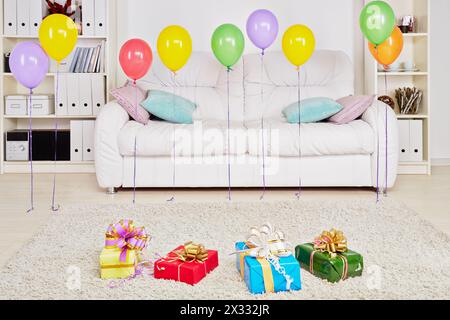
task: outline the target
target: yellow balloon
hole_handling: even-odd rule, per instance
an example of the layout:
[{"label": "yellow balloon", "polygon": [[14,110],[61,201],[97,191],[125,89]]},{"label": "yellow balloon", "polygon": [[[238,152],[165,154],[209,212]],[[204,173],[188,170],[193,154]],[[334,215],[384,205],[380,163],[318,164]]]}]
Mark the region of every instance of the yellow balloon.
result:
[{"label": "yellow balloon", "polygon": [[304,64],[309,60],[313,53],[315,49],[315,38],[313,33],[307,26],[303,25],[294,25],[288,28],[283,37],[282,44],[283,51],[288,60],[295,66],[298,68]]},{"label": "yellow balloon", "polygon": [[157,48],[160,58],[166,67],[173,72],[179,71],[188,61],[192,52],[192,40],[187,30],[180,26],[173,25],[165,28],[159,35],[157,43]]},{"label": "yellow balloon", "polygon": [[76,25],[73,20],[66,16],[61,14],[52,14],[43,20],[39,30],[39,37],[41,45],[48,55],[59,63],[71,53],[75,47],[78,37],[78,31]]}]

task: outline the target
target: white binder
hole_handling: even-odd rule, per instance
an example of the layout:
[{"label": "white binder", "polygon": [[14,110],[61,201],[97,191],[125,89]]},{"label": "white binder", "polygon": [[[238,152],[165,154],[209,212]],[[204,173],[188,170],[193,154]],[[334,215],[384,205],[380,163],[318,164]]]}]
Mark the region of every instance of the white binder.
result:
[{"label": "white binder", "polygon": [[4,13],[3,11],[4,19],[4,34],[7,35],[17,35],[17,1],[15,0],[4,0]]},{"label": "white binder", "polygon": [[92,92],[93,111],[93,115],[97,116],[100,111],[100,109],[104,106],[105,102],[105,79],[103,75],[98,75],[96,74],[91,76]]},{"label": "white binder", "polygon": [[57,79],[58,83],[55,83],[55,90],[56,94],[55,98],[56,110],[56,115],[60,116],[64,116],[68,115],[68,110],[67,89],[67,75],[65,74],[59,74],[59,78]]},{"label": "white binder", "polygon": [[83,161],[94,161],[94,145],[95,125],[95,121],[89,120],[85,120],[87,121],[83,121]]},{"label": "white binder", "polygon": [[78,162],[83,161],[83,121],[73,120],[74,121],[70,121],[70,151],[71,161],[73,161]]},{"label": "white binder", "polygon": [[30,25],[29,27],[30,19],[30,1],[32,0],[17,0],[17,34],[20,35],[30,35]]},{"label": "white binder", "polygon": [[30,34],[34,36],[38,36],[38,31],[44,16],[45,16],[46,10],[46,5],[44,1],[42,0],[29,0],[30,20],[29,19],[30,30]]},{"label": "white binder", "polygon": [[411,161],[418,162],[424,161],[423,160],[423,121],[421,120],[411,120],[410,123],[410,143]]},{"label": "white binder", "polygon": [[95,35],[98,36],[105,36],[106,34],[107,22],[107,8],[106,1],[108,0],[94,0],[95,2]]},{"label": "white binder", "polygon": [[78,74],[72,74],[68,73],[70,74],[66,74],[67,80],[67,101],[68,115],[80,115],[81,113],[80,107],[79,92],[80,94],[79,87],[79,79]]},{"label": "white binder", "polygon": [[80,115],[91,115],[93,114],[92,105],[92,92],[91,79],[91,75],[86,73],[87,74],[79,74],[79,99],[80,111]]},{"label": "white binder", "polygon": [[94,0],[82,0],[82,19],[83,31],[83,35],[88,36],[94,36],[95,34],[95,20],[94,9],[95,5],[94,4]]},{"label": "white binder", "polygon": [[400,120],[398,121],[399,131],[399,146],[400,150],[399,155],[399,160],[402,162],[407,162],[411,161],[410,158],[410,124],[409,120]]},{"label": "white binder", "polygon": [[399,133],[400,155],[400,162],[419,162],[423,161],[423,120],[399,120]]}]

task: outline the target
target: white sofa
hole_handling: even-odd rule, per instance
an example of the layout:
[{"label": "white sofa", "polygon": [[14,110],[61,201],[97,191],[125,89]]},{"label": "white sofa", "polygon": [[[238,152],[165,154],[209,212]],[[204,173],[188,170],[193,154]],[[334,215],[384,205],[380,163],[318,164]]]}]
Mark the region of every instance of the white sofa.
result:
[{"label": "white sofa", "polygon": [[[301,143],[298,137],[298,126],[287,123],[282,114],[283,108],[297,100],[297,73],[280,52],[265,54],[263,69],[263,100],[261,100],[261,58],[257,54],[244,56],[230,74],[230,108],[231,128],[230,135],[231,183],[233,187],[260,187],[262,183],[262,151],[261,116],[265,119],[264,143],[265,149],[266,181],[267,187],[297,187],[300,175],[303,187],[373,187],[385,185],[386,170],[388,187],[392,187],[396,181],[398,158],[398,133],[396,117],[391,109],[381,102],[375,102],[360,119],[345,125],[337,125],[329,123],[301,124]],[[173,92],[196,103],[197,107],[192,125],[175,125],[165,122],[151,121],[145,126],[130,120],[126,112],[114,101],[104,106],[97,119],[95,145],[97,179],[100,186],[111,191],[119,187],[134,187],[134,140],[137,144],[136,187],[172,187],[175,172],[175,187],[228,187],[227,164],[227,72],[210,54],[197,52],[193,54],[188,64],[174,79],[157,59],[146,78],[138,84],[145,89],[155,89]],[[329,51],[317,51],[311,59],[301,70],[301,98],[320,97],[340,98],[354,93],[354,71],[350,60],[343,52]],[[388,143],[386,149],[385,124],[386,109],[388,128]],[[302,154],[300,164],[298,155],[300,144]],[[173,136],[176,142],[174,150]]]}]

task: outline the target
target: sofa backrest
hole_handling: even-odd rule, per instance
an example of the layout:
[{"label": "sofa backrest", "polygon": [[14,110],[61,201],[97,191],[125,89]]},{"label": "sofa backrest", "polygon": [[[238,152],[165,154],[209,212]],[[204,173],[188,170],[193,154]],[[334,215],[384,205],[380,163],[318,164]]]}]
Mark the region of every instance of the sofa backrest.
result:
[{"label": "sofa backrest", "polygon": [[[227,120],[227,73],[226,68],[218,63],[212,53],[200,52],[193,52],[186,66],[180,70],[174,78],[172,73],[164,66],[156,54],[154,58],[154,63],[149,73],[139,84],[143,88],[147,90],[161,90],[174,93],[192,101],[198,106],[194,115],[194,120]],[[229,73],[230,79],[230,116],[232,121],[240,122],[244,122],[244,108],[242,59],[233,67],[233,71]]]},{"label": "sofa backrest", "polygon": [[[264,98],[261,100],[261,55],[256,54],[244,56],[245,107],[245,120],[250,121],[260,119],[262,115],[266,118],[283,120],[282,110],[289,105],[298,101],[298,73],[295,67],[286,60],[283,52],[267,52],[264,57],[263,72],[263,90]],[[354,73],[351,61],[344,52],[339,51],[317,50],[309,60],[300,70],[300,89],[301,99],[316,97],[327,97],[335,100],[354,93]]]},{"label": "sofa backrest", "polygon": [[[297,91],[298,75],[296,70],[286,59],[281,51],[266,53],[264,57],[263,74],[263,90],[264,98],[261,100],[261,55],[255,54],[244,55],[235,66],[230,74],[230,117],[232,121],[241,122],[259,120],[263,114],[265,118],[283,120],[282,110],[288,105],[297,101]],[[147,90],[161,90],[174,93],[190,100],[197,104],[197,109],[194,115],[194,120],[227,120],[227,73],[226,68],[219,64],[212,53],[202,52],[194,52],[186,66],[174,77],[161,62],[155,54],[154,63],[150,72],[138,85]],[[337,99],[354,93],[354,73],[351,61],[344,52],[338,51],[318,50],[306,64],[301,69],[300,75],[301,91],[301,99],[313,97],[326,97]]]}]

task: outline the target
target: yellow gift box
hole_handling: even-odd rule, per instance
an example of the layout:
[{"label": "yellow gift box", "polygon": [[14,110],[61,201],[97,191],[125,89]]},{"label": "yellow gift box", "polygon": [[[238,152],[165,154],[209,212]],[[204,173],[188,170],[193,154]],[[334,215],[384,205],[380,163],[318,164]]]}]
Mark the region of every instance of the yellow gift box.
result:
[{"label": "yellow gift box", "polygon": [[135,275],[136,267],[138,263],[138,254],[136,250],[127,250],[127,253],[125,262],[120,262],[120,257],[122,250],[118,248],[104,248],[100,255],[101,279],[123,279]]}]

